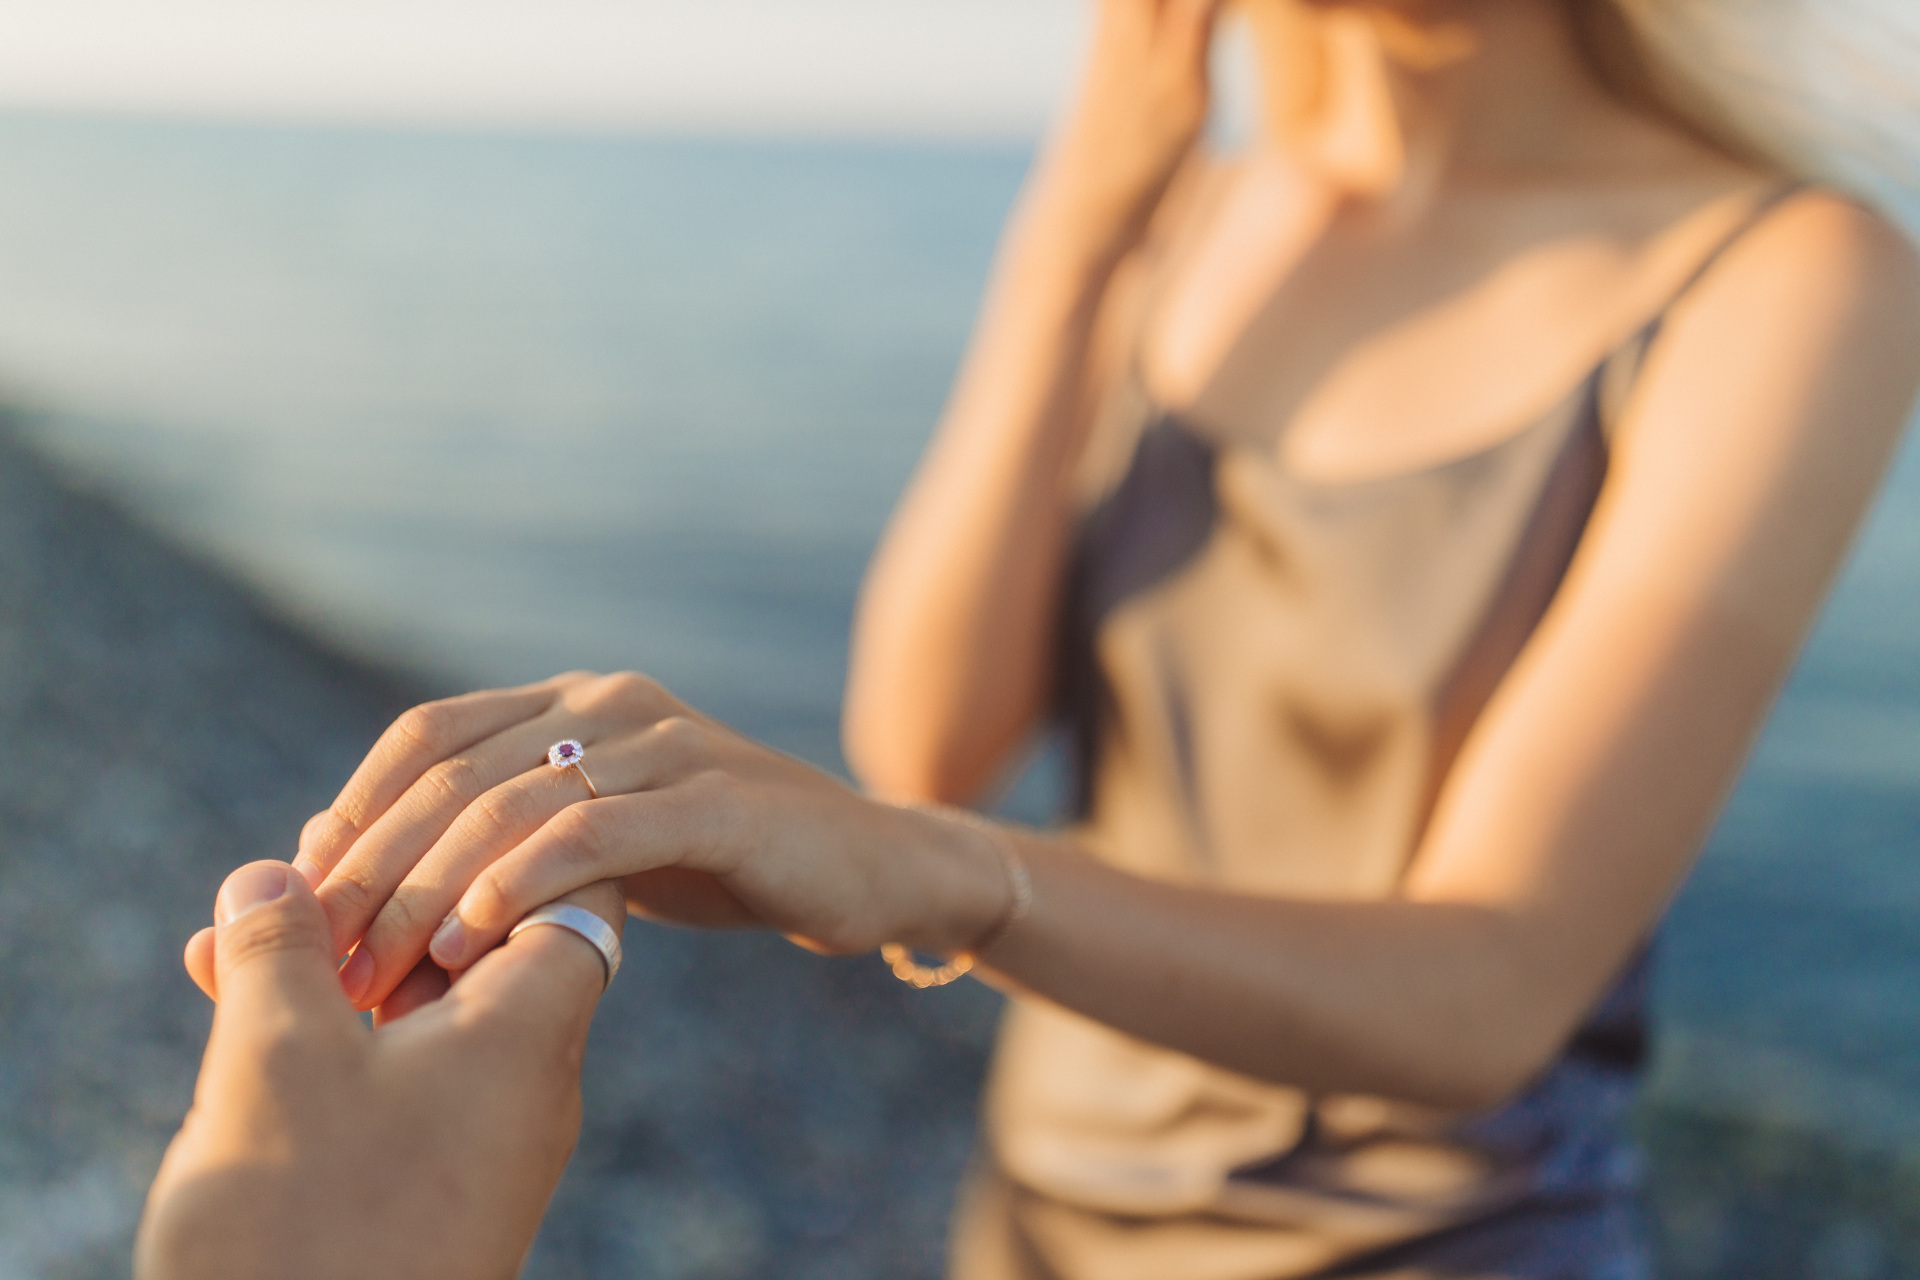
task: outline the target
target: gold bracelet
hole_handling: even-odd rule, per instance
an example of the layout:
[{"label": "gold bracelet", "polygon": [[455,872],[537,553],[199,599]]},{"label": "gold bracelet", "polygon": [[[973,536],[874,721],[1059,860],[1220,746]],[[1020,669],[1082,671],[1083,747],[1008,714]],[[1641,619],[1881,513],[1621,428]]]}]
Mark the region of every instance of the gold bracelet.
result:
[{"label": "gold bracelet", "polygon": [[968,811],[945,806],[915,805],[905,806],[931,816],[967,825],[987,838],[1001,858],[1011,891],[1008,907],[969,949],[956,954],[948,961],[934,968],[916,962],[909,948],[895,942],[882,945],[881,954],[896,978],[920,990],[947,985],[973,970],[977,956],[992,945],[1030,911],[1032,899],[1031,877],[1026,865],[999,830]]}]

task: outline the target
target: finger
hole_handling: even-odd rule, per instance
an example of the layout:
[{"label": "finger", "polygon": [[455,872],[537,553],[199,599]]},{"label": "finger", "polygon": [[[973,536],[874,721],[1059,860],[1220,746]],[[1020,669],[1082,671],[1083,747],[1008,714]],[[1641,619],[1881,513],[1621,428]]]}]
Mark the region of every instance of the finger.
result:
[{"label": "finger", "polygon": [[544,764],[496,786],[462,811],[444,835],[406,873],[376,914],[342,972],[343,988],[359,1008],[379,1003],[427,952],[429,942],[465,889],[485,866],[532,834],[569,805],[592,798],[588,788],[574,769],[558,770]]},{"label": "finger", "polygon": [[424,958],[403,978],[390,995],[372,1012],[375,1027],[386,1025],[442,998],[452,985],[448,972]]},{"label": "finger", "polygon": [[200,930],[191,937],[185,947],[183,959],[188,974],[208,998],[217,1001],[217,985],[215,951],[215,929],[210,926]]},{"label": "finger", "polygon": [[[505,946],[487,952],[462,978],[441,1003],[450,1016],[462,1016],[497,1030],[510,1029],[509,1041],[545,1052],[557,1049],[578,1053],[593,1011],[606,986],[605,969],[599,950],[571,930],[555,927],[526,929]],[[624,928],[625,910],[617,883],[597,882],[566,894],[555,900],[589,909],[620,933]]]},{"label": "finger", "polygon": [[547,710],[566,683],[584,678],[580,673],[572,673],[509,690],[483,691],[423,704],[407,711],[382,734],[328,810],[316,816],[304,827],[295,864],[311,886],[317,887],[352,846],[430,766]]},{"label": "finger", "polygon": [[297,841],[297,852],[293,864],[309,882],[310,887],[317,888],[327,871],[348,845],[342,845],[337,851],[333,846],[333,824],[339,821],[339,817],[331,808],[312,815],[303,825]]},{"label": "finger", "polygon": [[686,864],[726,845],[733,810],[718,774],[702,774],[687,782],[662,789],[608,798],[569,807],[511,852],[489,866],[474,880],[433,942],[430,954],[444,967],[457,969],[495,945],[512,925],[537,906],[602,879],[617,879],[663,866]]},{"label": "finger", "polygon": [[[387,896],[343,974],[343,985],[359,1007],[375,1005],[416,964],[467,888],[488,867],[572,806],[589,800],[593,794],[579,771],[542,765],[501,783],[467,806]],[[725,734],[691,715],[668,715],[626,741],[612,740],[607,751],[590,745],[583,763],[603,797],[651,790],[707,767],[726,741]],[[657,702],[624,710],[624,717],[637,720],[660,709]],[[576,887],[578,882],[554,889],[554,894]],[[362,851],[357,847],[349,861],[358,861]],[[371,847],[381,832],[362,844]],[[562,723],[545,718],[539,724]]]},{"label": "finger", "polygon": [[[601,677],[579,675],[557,678],[558,696],[546,712],[430,766],[348,851],[321,887],[320,894],[335,924],[338,945],[360,937],[412,870],[464,812],[493,789],[539,765],[555,740],[573,736],[594,741],[610,725],[643,728],[646,737],[709,739],[709,727],[681,714],[685,709],[654,681],[630,672]],[[450,893],[424,917],[426,931],[437,925],[452,902]],[[408,955],[388,978],[395,982],[418,955]],[[629,779],[619,790],[645,785],[643,780]]]},{"label": "finger", "polygon": [[286,863],[261,860],[241,867],[228,877],[215,901],[215,987],[220,997],[210,1055],[223,1040],[252,1037],[301,1028],[323,1031],[357,1030],[358,1024],[338,986],[325,913],[304,879]]},{"label": "finger", "polygon": [[432,764],[353,844],[317,889],[334,927],[336,945],[343,947],[362,936],[408,874],[465,811],[503,784],[536,768],[554,772],[542,763],[553,740],[582,732],[576,720],[557,709],[511,727],[496,736]]}]

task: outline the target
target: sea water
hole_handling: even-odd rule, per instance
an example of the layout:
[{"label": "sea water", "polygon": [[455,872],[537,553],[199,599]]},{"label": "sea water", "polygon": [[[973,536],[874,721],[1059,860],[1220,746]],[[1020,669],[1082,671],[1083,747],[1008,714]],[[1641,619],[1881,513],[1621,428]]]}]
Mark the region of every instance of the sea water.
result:
[{"label": "sea water", "polygon": [[[576,667],[647,670],[694,703],[832,768],[848,623],[861,566],[936,417],[1027,153],[1016,146],[387,133],[0,116],[0,398],[22,409],[23,430],[75,476],[112,492],[166,532],[230,567],[319,636],[455,688],[517,682]],[[1705,857],[1664,930],[1657,1098],[1816,1130],[1879,1148],[1920,1145],[1920,451],[1908,449]]]}]

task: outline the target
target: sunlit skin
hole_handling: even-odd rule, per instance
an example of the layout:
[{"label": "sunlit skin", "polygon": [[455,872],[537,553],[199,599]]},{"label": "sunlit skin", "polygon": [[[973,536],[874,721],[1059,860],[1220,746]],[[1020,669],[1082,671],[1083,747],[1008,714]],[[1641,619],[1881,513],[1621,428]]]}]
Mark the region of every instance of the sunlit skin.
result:
[{"label": "sunlit skin", "polygon": [[[335,978],[330,925],[307,884],[287,863],[257,862],[230,875],[215,906],[218,926],[196,937],[192,968],[219,1003],[192,1107],[153,1184],[139,1232],[133,1269],[139,1280],[338,1280],[509,1280],[518,1273],[580,1129],[580,1069],[588,1026],[604,984],[601,958],[586,942],[558,928],[530,929],[474,966],[449,994],[444,976],[425,965],[392,996],[384,1026],[371,1031],[354,1015]],[[624,915],[617,891],[601,883],[569,898],[619,927]]]},{"label": "sunlit skin", "polygon": [[[454,969],[474,961],[532,906],[602,877],[623,876],[633,910],[693,924],[761,924],[842,953],[896,939],[933,952],[966,948],[1006,909],[1009,883],[988,839],[963,826],[884,802],[972,799],[1000,776],[1043,718],[1076,465],[1094,402],[1144,324],[1143,375],[1156,396],[1211,433],[1273,448],[1302,475],[1342,481],[1417,469],[1498,441],[1559,399],[1610,347],[1646,321],[1776,177],[1673,120],[1612,97],[1579,53],[1561,0],[1247,6],[1268,85],[1263,134],[1243,157],[1210,158],[1196,142],[1210,102],[1205,58],[1219,6],[1200,0],[1103,0],[1084,85],[1029,179],[944,420],[873,561],[859,607],[843,728],[865,796],[707,720],[642,678],[572,675],[418,708],[383,738],[329,811],[308,824],[300,854],[343,948],[363,937],[341,978],[362,1007],[387,999],[457,907],[433,954]],[[1670,316],[1619,426],[1605,489],[1562,591],[1458,754],[1397,896],[1385,901],[1300,901],[1171,886],[1106,868],[1066,838],[1008,830],[1033,872],[1033,909],[983,957],[991,981],[1052,1000],[1136,1036],[1268,1081],[1473,1108],[1508,1098],[1546,1065],[1654,922],[1693,860],[1878,486],[1920,378],[1920,269],[1902,236],[1864,207],[1817,190],[1796,196],[1740,241]],[[563,736],[583,740],[602,799],[538,761]],[[1164,287],[1144,296],[1144,263],[1177,240]]]}]

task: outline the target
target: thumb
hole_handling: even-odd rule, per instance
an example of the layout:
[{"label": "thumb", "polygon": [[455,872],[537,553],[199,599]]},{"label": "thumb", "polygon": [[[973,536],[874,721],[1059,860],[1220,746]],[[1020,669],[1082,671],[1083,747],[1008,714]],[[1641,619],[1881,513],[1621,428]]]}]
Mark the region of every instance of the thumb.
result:
[{"label": "thumb", "polygon": [[215,903],[214,957],[219,999],[219,1021],[232,1025],[284,1028],[289,1021],[353,1022],[353,1014],[337,980],[331,949],[331,929],[323,909],[304,877],[285,862],[257,861],[235,870],[222,885]]}]

